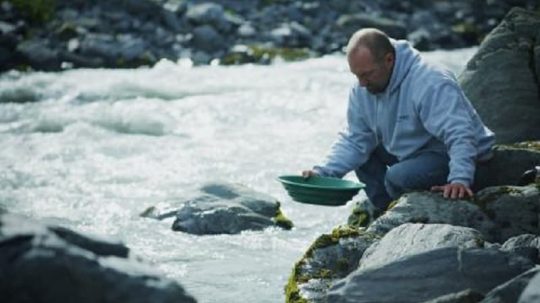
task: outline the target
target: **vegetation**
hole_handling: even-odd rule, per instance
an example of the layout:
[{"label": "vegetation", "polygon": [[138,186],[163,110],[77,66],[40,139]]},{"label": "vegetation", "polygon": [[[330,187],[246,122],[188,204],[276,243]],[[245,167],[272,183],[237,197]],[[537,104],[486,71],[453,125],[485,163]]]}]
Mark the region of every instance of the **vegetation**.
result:
[{"label": "vegetation", "polygon": [[273,220],[277,226],[288,230],[293,228],[294,226],[293,222],[284,215],[279,207],[278,208],[274,217]]},{"label": "vegetation", "polygon": [[40,23],[50,20],[53,16],[55,11],[56,5],[56,0],[6,0],[9,2],[25,17],[31,22]]}]

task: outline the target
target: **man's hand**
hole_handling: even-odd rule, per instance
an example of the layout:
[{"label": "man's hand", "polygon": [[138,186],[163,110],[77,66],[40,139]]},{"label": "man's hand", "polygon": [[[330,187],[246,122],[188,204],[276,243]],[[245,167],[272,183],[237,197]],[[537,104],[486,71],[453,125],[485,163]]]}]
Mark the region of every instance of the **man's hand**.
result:
[{"label": "man's hand", "polygon": [[302,174],[303,178],[307,179],[312,176],[317,176],[318,174],[312,170],[305,170],[301,172],[303,173]]},{"label": "man's hand", "polygon": [[471,189],[467,186],[463,184],[459,183],[451,183],[453,184],[448,184],[440,186],[435,186],[431,187],[431,191],[438,192],[443,192],[443,196],[446,198],[457,199],[457,198],[462,199],[467,197],[471,197],[475,196]]}]

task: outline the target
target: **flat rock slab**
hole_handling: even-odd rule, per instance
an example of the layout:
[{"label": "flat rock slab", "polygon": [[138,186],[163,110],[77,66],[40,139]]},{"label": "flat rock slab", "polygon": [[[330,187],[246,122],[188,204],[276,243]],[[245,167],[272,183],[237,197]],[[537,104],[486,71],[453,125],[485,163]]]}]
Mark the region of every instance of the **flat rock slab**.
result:
[{"label": "flat rock slab", "polygon": [[534,267],[534,262],[522,256],[493,249],[465,249],[452,247],[438,249],[407,257],[381,267],[355,271],[345,279],[339,281],[331,288],[327,298],[328,302],[340,303],[345,302],[355,302],[359,303],[370,302],[384,303],[391,302],[407,303],[420,302],[436,298],[446,294],[459,292],[468,289],[474,289],[484,294],[488,292],[493,288]]}]

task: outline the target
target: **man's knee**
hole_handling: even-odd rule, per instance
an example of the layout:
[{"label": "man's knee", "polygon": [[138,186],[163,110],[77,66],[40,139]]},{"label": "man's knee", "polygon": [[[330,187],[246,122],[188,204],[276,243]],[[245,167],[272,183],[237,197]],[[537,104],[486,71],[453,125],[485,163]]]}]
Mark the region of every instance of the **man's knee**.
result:
[{"label": "man's knee", "polygon": [[387,171],[384,179],[384,183],[386,190],[391,198],[395,199],[399,198],[402,194],[406,192],[406,185],[407,177],[401,170],[396,167],[392,166]]}]

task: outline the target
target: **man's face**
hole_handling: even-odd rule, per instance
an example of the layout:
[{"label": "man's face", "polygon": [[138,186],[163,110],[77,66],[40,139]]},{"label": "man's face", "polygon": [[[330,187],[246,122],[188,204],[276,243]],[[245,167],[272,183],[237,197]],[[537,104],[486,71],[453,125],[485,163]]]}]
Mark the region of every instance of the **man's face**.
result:
[{"label": "man's face", "polygon": [[375,94],[383,92],[386,88],[389,82],[390,76],[391,76],[394,62],[394,55],[391,53],[386,54],[380,62],[377,61],[368,49],[364,47],[360,47],[349,54],[348,59],[350,70],[358,79],[360,86],[365,87],[370,93]]}]

